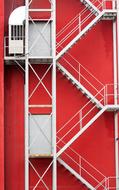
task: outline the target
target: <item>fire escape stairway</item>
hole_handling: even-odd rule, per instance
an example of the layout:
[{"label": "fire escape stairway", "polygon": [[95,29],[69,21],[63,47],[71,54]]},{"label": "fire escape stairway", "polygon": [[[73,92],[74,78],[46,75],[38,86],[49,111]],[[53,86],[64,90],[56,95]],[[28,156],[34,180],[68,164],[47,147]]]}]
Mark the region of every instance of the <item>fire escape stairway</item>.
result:
[{"label": "fire escape stairway", "polygon": [[89,0],[80,0],[85,6],[97,16],[100,12],[98,8]]},{"label": "fire escape stairway", "polygon": [[97,101],[99,100],[89,92],[76,78],[66,69],[59,63],[57,61],[57,67],[60,72],[65,76],[66,76],[67,79],[71,81],[73,85],[75,85],[77,89],[81,91],[87,98],[91,100],[92,103],[96,104],[96,105],[99,109],[103,108],[103,105],[99,102],[101,101]]},{"label": "fire escape stairway", "polygon": [[58,162],[63,166],[65,167],[63,168],[65,168],[73,175],[82,183],[85,184],[86,187],[91,190],[92,190],[96,189],[88,182],[79,174],[71,167],[65,162],[60,158],[58,158]]},{"label": "fire escape stairway", "polygon": [[[96,186],[92,185],[86,178],[81,176],[79,172],[78,172],[72,167],[63,159],[62,160],[62,155],[65,154],[66,156],[66,152],[72,143],[74,143],[76,139],[84,133],[107,109],[107,106],[103,106],[103,104],[84,87],[72,74],[59,63],[59,59],[83,36],[94,26],[102,19],[105,18],[105,14],[108,17],[112,17],[114,12],[115,13],[117,12],[113,10],[104,10],[100,11],[93,3],[88,0],[81,0],[82,4],[83,2],[84,4],[96,17],[85,26],[64,48],[62,48],[60,52],[58,52],[56,59],[58,61],[57,63],[57,67],[66,78],[72,82],[77,88],[78,89],[90,99],[90,101],[96,104],[96,107],[100,108],[96,114],[81,128],[78,131],[78,132],[69,139],[68,142],[65,142],[62,147],[59,148],[58,146],[59,144],[58,143],[62,141],[64,137],[60,137],[58,142],[57,142],[57,146],[59,149],[57,153],[57,158],[59,163],[62,165],[73,175],[84,184],[86,185],[86,187],[92,190],[97,189]],[[68,132],[63,136],[65,136],[70,133]],[[72,127],[70,131],[72,132],[72,129],[74,129],[74,127]],[[102,186],[103,189],[106,189],[104,188],[106,187]],[[104,179],[102,181],[106,179],[104,177]],[[78,124],[80,122],[79,120]],[[99,184],[101,182],[100,180]]]},{"label": "fire escape stairway", "polygon": [[[73,175],[82,183],[89,189],[91,190],[95,190],[95,187],[99,187],[97,186],[103,182],[106,178],[104,175],[95,168],[88,162],[89,165],[96,171],[92,173],[91,174],[91,170],[88,171],[88,168],[83,167],[83,165],[81,165],[82,161],[81,162],[82,157],[76,158],[77,154],[79,157],[80,155],[73,150],[70,146],[74,141],[88,129],[96,120],[97,119],[102,115],[107,108],[108,107],[104,106],[87,124],[67,143],[65,142],[57,136],[57,138],[61,140],[62,143],[63,141],[63,148],[61,148],[59,144],[57,144],[57,148],[60,149],[57,153],[57,158],[58,162],[62,165]],[[73,153],[73,154],[71,152],[67,152],[67,150],[71,150]],[[101,174],[101,178],[99,180],[99,174]],[[96,177],[96,172],[98,172],[97,176]],[[85,177],[85,174],[86,174],[88,177]],[[104,187],[102,184],[101,187]],[[78,166],[78,170],[76,169]],[[75,152],[75,155],[72,155],[74,154]],[[72,161],[73,165],[71,163]],[[76,165],[76,167],[73,166]],[[90,178],[92,180],[89,180]],[[77,162],[78,159],[78,164]],[[87,178],[89,177],[89,179]],[[84,160],[85,162],[85,159]],[[87,163],[86,164],[87,166]]]},{"label": "fire escape stairway", "polygon": [[[83,129],[81,129],[67,142],[57,153],[57,157],[59,157],[72,143],[80,136],[95,122],[104,112],[107,108],[105,105],[104,107],[95,114],[93,118],[92,116],[92,120],[91,118],[84,127],[81,128]],[[61,141],[63,138],[60,139],[60,140]]]},{"label": "fire escape stairway", "polygon": [[[80,182],[85,185],[88,189],[93,190],[98,189],[98,187],[103,188],[101,189],[106,189],[106,185],[105,181],[107,180],[107,177],[103,174],[88,161],[84,158],[77,152],[73,148],[69,147],[68,146],[68,151],[64,152],[63,157],[62,155],[57,159],[60,164],[61,165],[67,170]],[[65,146],[65,142],[63,141],[62,142]]]},{"label": "fire escape stairway", "polygon": [[79,35],[77,35],[73,38],[74,39],[70,41],[57,55],[56,58],[57,62],[71,47],[72,49],[72,46],[76,43],[77,43],[78,40],[85,35],[88,31],[92,29],[92,27],[96,25],[103,17],[105,14],[109,14],[109,15],[114,13],[114,11],[112,10],[104,10],[102,11],[88,24],[77,34]]}]

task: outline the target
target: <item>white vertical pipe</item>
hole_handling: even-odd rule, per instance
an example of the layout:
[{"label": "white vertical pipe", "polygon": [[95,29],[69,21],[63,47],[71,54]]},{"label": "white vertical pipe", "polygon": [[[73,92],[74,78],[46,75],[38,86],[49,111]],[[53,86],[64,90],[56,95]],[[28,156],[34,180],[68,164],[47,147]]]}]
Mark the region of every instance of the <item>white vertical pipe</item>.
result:
[{"label": "white vertical pipe", "polygon": [[29,3],[28,0],[26,0],[25,4],[26,6],[26,15],[24,16],[26,16],[25,20],[26,18],[25,23],[25,190],[29,190],[29,160],[28,145],[28,100],[29,84],[29,73],[28,58],[28,33],[29,21],[28,17],[29,19],[29,15],[28,11],[29,13],[28,8],[29,10],[28,3]]},{"label": "white vertical pipe", "polygon": [[57,157],[56,153],[57,155],[56,148],[56,0],[52,0],[51,2],[52,14],[52,36],[51,34],[52,38],[52,52],[53,60],[52,77],[52,115],[53,113],[52,118],[52,130],[53,136],[52,140],[53,152],[53,164],[52,181],[52,185],[53,183],[52,188],[53,190],[57,190]]},{"label": "white vertical pipe", "polygon": [[[119,136],[119,132],[118,119],[118,112],[117,114],[117,126],[115,126],[115,139],[116,143],[115,141],[116,146],[115,144],[116,154],[116,178],[117,176],[116,183],[116,189],[119,189],[119,138],[118,140]],[[117,57],[118,61],[117,59],[118,67],[118,85],[119,83],[119,0],[117,0]],[[119,88],[118,91],[117,93],[119,93]],[[118,99],[117,100],[118,102]]]}]

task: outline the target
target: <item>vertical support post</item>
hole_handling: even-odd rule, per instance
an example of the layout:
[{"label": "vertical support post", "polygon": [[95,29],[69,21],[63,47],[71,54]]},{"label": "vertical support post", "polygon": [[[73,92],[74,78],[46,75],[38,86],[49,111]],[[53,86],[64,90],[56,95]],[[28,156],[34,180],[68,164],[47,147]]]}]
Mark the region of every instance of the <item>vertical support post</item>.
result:
[{"label": "vertical support post", "polygon": [[53,164],[52,181],[52,188],[53,190],[57,190],[57,160],[56,143],[56,0],[52,0],[51,2],[52,14],[52,52],[53,60],[52,77],[52,131],[53,137],[52,141],[53,151]]},{"label": "vertical support post", "polygon": [[28,11],[29,9],[28,4],[29,4],[28,0],[26,0],[25,4],[26,6],[26,10],[25,17],[26,15],[25,20],[26,18],[25,23],[25,190],[29,190],[29,160],[28,145],[28,99],[29,93],[28,95],[29,91],[29,69],[28,60],[29,62],[28,57],[28,36],[29,20],[29,11]]},{"label": "vertical support post", "polygon": [[80,131],[83,127],[82,120],[82,108],[79,113],[80,125]]},{"label": "vertical support post", "polygon": [[79,82],[82,82],[80,81],[81,75],[80,76],[81,71],[81,66],[79,62]]},{"label": "vertical support post", "polygon": [[[115,141],[116,145],[116,189],[119,189],[119,139],[118,141],[119,137],[119,125],[118,121],[119,123],[118,118],[118,112],[117,115],[117,125],[115,131],[115,137],[116,143]],[[117,0],[117,51],[118,65],[118,84],[119,82],[119,1]],[[117,92],[117,104],[118,102],[118,97],[119,89],[117,88],[118,89]],[[118,88],[118,85],[117,86]]]},{"label": "vertical support post", "polygon": [[[119,77],[117,71],[117,52],[119,57],[119,54],[117,51],[117,47],[119,52],[119,44],[116,43],[118,43],[117,36],[117,32],[119,32],[119,30],[117,29],[119,26],[117,26],[115,19],[113,22],[113,54],[114,70],[114,104],[117,105],[118,103],[117,99],[118,89],[117,91]],[[115,163],[116,179],[116,189],[118,189],[119,187],[119,179],[118,181],[119,173],[119,157],[118,152],[119,154],[118,147],[118,139],[117,141],[118,137],[118,112],[115,112],[114,115],[114,119],[115,135]],[[119,15],[117,15],[117,24],[119,20]],[[113,2],[113,10],[115,7],[115,2]],[[119,58],[118,59],[118,66],[119,64]],[[118,5],[117,8],[118,10]],[[117,2],[118,4],[118,1]]]},{"label": "vertical support post", "polygon": [[79,34],[81,31],[81,14],[79,14]]}]

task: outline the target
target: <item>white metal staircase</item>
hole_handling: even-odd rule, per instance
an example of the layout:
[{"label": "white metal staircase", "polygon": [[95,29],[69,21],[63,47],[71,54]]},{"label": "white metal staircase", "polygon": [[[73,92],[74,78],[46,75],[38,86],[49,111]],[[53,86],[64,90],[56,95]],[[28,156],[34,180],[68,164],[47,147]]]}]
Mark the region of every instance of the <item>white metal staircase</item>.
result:
[{"label": "white metal staircase", "polygon": [[77,36],[76,34],[76,37],[70,42],[57,54],[56,59],[56,60],[60,60],[58,59],[61,58],[74,44],[78,42],[77,41],[83,37],[85,35],[86,35],[87,32],[92,29],[92,27],[96,25],[102,18],[105,14],[112,14],[114,11],[116,14],[116,11],[108,10],[104,10],[97,15],[99,16],[97,16],[85,27],[83,27],[85,28],[81,30]]},{"label": "white metal staircase", "polygon": [[94,3],[89,0],[80,0],[88,9],[96,15],[98,15],[100,12],[100,10],[93,4]]},{"label": "white metal staircase", "polygon": [[[82,183],[89,189],[94,190],[94,189],[98,189],[98,187],[105,189],[105,187],[106,183],[102,183],[102,182],[106,182],[107,178],[107,177],[103,175],[100,171],[91,164],[78,153],[72,148],[70,147],[68,147],[68,151],[66,152],[58,158],[58,162],[63,166],[73,175]],[[62,142],[65,146],[65,142],[63,141]],[[56,147],[59,148],[59,147],[60,146]]]},{"label": "white metal staircase", "polygon": [[[73,85],[74,85],[84,94],[85,94],[90,101],[80,110],[69,119],[57,132],[57,148],[58,146],[57,158],[60,164],[62,165],[72,174],[79,180],[83,183],[90,189],[92,190],[97,189],[103,189],[108,190],[107,184],[106,184],[108,179],[102,174],[97,170],[102,176],[102,179],[97,179],[88,172],[87,172],[86,168],[82,168],[80,159],[78,164],[74,157],[70,156],[69,152],[67,152],[71,147],[72,143],[74,143],[76,139],[82,135],[97,119],[107,110],[119,109],[118,105],[117,107],[116,107],[112,105],[108,106],[108,101],[105,101],[105,97],[108,97],[105,93],[106,86],[103,86],[102,89],[98,90],[97,94],[93,95],[83,84],[72,75],[70,71],[66,70],[68,69],[60,63],[59,59],[63,57],[64,53],[65,55],[69,49],[80,39],[94,26],[101,20],[104,19],[113,19],[116,15],[116,10],[110,9],[104,9],[106,8],[103,3],[105,2],[103,0],[101,4],[100,1],[98,6],[95,6],[95,0],[94,3],[89,0],[81,0],[81,1],[86,7],[81,14],[78,15],[73,19],[64,28],[56,37],[60,37],[64,36],[57,44],[57,55],[56,60],[58,61],[57,63],[57,67],[66,78],[71,81]],[[91,183],[88,179],[81,175],[81,170],[84,170],[90,177],[94,179],[96,183]],[[79,167],[78,170],[77,170],[70,165],[70,161],[68,164],[68,159],[69,159],[75,163]],[[82,14],[86,12],[86,9],[88,9],[92,12],[89,15],[82,19]],[[71,27],[75,22],[76,26],[70,31]],[[95,105],[94,106],[90,108],[90,103],[95,103]],[[92,112],[96,109],[95,114]],[[80,21],[79,25],[76,21]],[[68,28],[69,32],[67,34],[67,30]],[[87,122],[87,117],[89,117],[89,119]],[[66,57],[64,60],[67,62]],[[91,113],[91,117],[90,119],[90,115]],[[67,157],[66,161],[65,157]],[[70,65],[72,65],[71,62]],[[85,121],[86,118],[86,123]]]},{"label": "white metal staircase", "polygon": [[73,85],[75,85],[77,89],[81,91],[87,98],[91,100],[91,102],[96,104],[97,107],[101,109],[103,106],[98,100],[98,99],[89,92],[76,78],[75,80],[75,77],[67,70],[59,63],[57,63],[58,70],[60,70],[63,75],[66,76],[67,79],[71,81]]},{"label": "white metal staircase", "polygon": [[[80,129],[79,130],[72,138],[71,137],[69,141],[68,139],[68,142],[61,148],[57,154],[57,157],[59,157],[72,143],[75,142],[76,139],[80,136],[94,123],[104,112],[107,108],[106,107],[105,105],[101,110],[97,112],[95,116],[91,119],[87,123],[85,126]],[[80,121],[74,125],[66,134],[62,137],[61,138],[57,143],[58,145],[64,138],[65,137],[70,133],[70,131],[71,131],[75,129],[77,125],[78,124],[82,121]]]},{"label": "white metal staircase", "polygon": [[94,190],[94,187],[89,183],[82,177],[71,167],[65,162],[60,158],[58,158],[58,162],[62,165],[73,175],[80,181],[84,184],[85,184],[88,189],[93,190]]}]

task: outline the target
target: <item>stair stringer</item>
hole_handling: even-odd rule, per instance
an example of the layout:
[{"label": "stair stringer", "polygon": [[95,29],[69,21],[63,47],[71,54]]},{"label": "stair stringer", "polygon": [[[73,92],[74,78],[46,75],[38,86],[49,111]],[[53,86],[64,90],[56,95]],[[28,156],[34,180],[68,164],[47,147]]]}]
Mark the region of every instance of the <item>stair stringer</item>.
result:
[{"label": "stair stringer", "polygon": [[73,175],[80,181],[81,181],[81,183],[85,184],[85,186],[91,190],[95,190],[95,188],[88,182],[80,175],[73,169],[65,162],[60,158],[57,159],[59,163],[63,166]]},{"label": "stair stringer", "polygon": [[74,137],[69,140],[69,142],[64,145],[64,147],[60,149],[57,153],[57,157],[59,157],[72,143],[80,136],[95,122],[104,112],[107,108],[107,106],[104,106],[90,121],[77,133]]},{"label": "stair stringer", "polygon": [[65,46],[67,47],[65,47],[57,54],[56,59],[58,61],[60,57],[61,57],[75,44],[82,36],[86,34],[86,32],[87,32],[99,21],[106,12],[106,10],[102,10],[104,11],[100,12],[100,14],[91,21],[78,35],[67,45]]},{"label": "stair stringer", "polygon": [[61,70],[62,73],[65,73],[65,77],[66,75],[68,79],[69,78],[72,82],[73,80],[73,84],[75,84],[75,85],[81,92],[87,96],[87,99],[88,97],[91,101],[91,102],[96,104],[98,108],[101,108],[99,109],[103,108],[103,106],[90,92],[82,85],[81,84],[78,80],[75,79],[75,77],[73,77],[73,75],[68,71],[59,63],[57,63],[57,67]]},{"label": "stair stringer", "polygon": [[[90,11],[96,15],[100,13],[100,10],[94,5],[93,4],[90,0],[80,0]],[[88,6],[87,7],[87,5],[88,5]]]}]

